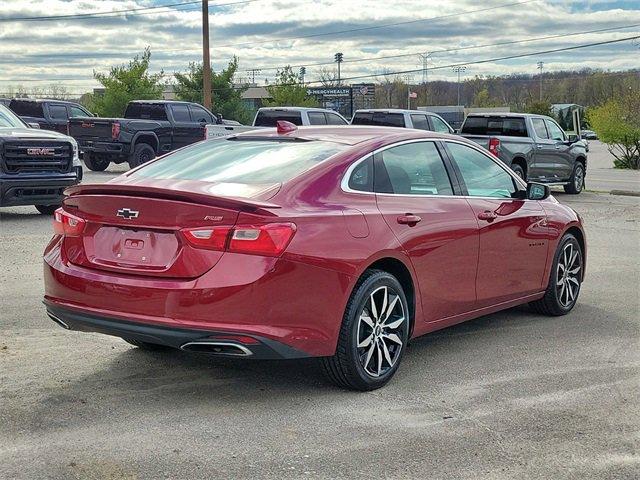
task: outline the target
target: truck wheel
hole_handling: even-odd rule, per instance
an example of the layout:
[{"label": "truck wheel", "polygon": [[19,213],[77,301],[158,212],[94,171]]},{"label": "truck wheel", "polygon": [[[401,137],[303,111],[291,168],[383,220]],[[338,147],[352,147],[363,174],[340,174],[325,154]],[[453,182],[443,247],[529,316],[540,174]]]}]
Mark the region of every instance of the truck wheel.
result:
[{"label": "truck wheel", "polygon": [[83,154],[83,159],[84,163],[90,170],[95,171],[102,171],[106,170],[110,163],[109,159],[106,157],[98,157],[94,154],[87,152]]},{"label": "truck wheel", "polygon": [[154,159],[156,156],[154,149],[148,144],[144,143],[140,143],[135,146],[133,154],[130,157],[128,162],[131,169],[135,168],[149,161]]},{"label": "truck wheel", "polygon": [[61,206],[59,205],[35,205],[35,207],[41,214],[46,215],[51,215]]},{"label": "truck wheel", "polygon": [[526,177],[523,167],[518,164],[513,164],[512,163],[511,168],[516,175],[521,178],[521,179],[526,181]]},{"label": "truck wheel", "polygon": [[569,194],[580,194],[584,187],[585,173],[584,165],[580,162],[576,162],[574,168],[572,175],[568,184],[564,186],[564,191]]}]

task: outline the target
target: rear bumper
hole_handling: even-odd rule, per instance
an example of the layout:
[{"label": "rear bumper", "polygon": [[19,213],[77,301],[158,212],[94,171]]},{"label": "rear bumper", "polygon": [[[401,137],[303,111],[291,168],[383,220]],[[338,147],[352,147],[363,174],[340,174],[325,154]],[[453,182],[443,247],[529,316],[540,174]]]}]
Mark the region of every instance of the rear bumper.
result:
[{"label": "rear bumper", "polygon": [[127,156],[130,152],[130,145],[116,142],[104,142],[80,139],[78,139],[80,152],[88,152],[113,156]]},{"label": "rear bumper", "polygon": [[297,350],[279,342],[256,335],[251,335],[244,339],[235,332],[213,331],[167,327],[133,322],[56,306],[50,302],[45,301],[48,316],[60,326],[68,330],[99,333],[187,350],[194,346],[201,346],[200,351],[220,356],[241,357],[251,359],[289,359],[309,357],[307,353]]},{"label": "rear bumper", "polygon": [[0,206],[43,205],[56,205],[61,203],[64,197],[63,192],[65,188],[78,184],[82,178],[82,172],[81,167],[75,167],[72,172],[64,174],[53,174],[50,176],[39,176],[41,177],[22,175],[0,175]]}]

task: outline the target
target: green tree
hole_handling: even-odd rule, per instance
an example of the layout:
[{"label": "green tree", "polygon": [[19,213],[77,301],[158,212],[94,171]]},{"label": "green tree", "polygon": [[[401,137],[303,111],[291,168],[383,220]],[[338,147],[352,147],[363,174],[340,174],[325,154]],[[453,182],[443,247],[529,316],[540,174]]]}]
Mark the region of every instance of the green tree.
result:
[{"label": "green tree", "polygon": [[297,74],[293,72],[291,66],[287,66],[278,72],[275,84],[266,87],[272,99],[264,104],[269,107],[280,106],[314,107],[318,105],[317,101],[313,98],[307,95],[307,88],[301,83]]},{"label": "green tree", "polygon": [[550,102],[540,101],[533,101],[526,105],[526,113],[542,115],[553,117],[552,108]]},{"label": "green tree", "polygon": [[104,93],[93,95],[90,104],[90,109],[99,116],[116,117],[123,115],[127,103],[132,100],[161,99],[164,85],[162,72],[153,75],[148,72],[151,53],[148,46],[140,56],[136,55],[133,60],[126,65],[111,67],[108,74],[94,72],[94,78],[100,82],[104,88]]},{"label": "green tree", "polygon": [[629,93],[620,99],[612,99],[600,106],[588,111],[588,122],[601,141],[607,144],[609,152],[614,156],[614,167],[622,168],[640,169],[640,89]]},{"label": "green tree", "polygon": [[486,108],[491,107],[495,107],[499,106],[499,102],[494,99],[490,97],[489,91],[486,86],[474,95],[472,106],[475,107]]},{"label": "green tree", "polygon": [[[245,124],[251,122],[251,113],[242,100],[242,92],[247,89],[234,87],[233,80],[238,68],[238,58],[234,56],[226,68],[218,73],[212,71],[211,78],[211,85],[213,101],[212,111],[221,114],[224,118],[235,120]],[[174,87],[177,99],[203,104],[203,63],[190,63],[188,70],[184,73],[175,73],[176,83]]]}]

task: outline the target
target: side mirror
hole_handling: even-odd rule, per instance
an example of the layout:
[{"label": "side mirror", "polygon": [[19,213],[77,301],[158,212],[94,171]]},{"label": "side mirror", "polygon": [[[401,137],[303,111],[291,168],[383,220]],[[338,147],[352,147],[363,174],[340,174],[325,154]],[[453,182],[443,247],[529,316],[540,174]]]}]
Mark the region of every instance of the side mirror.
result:
[{"label": "side mirror", "polygon": [[544,200],[550,196],[550,190],[549,186],[539,183],[529,182],[528,184],[527,182],[526,198],[530,200]]},{"label": "side mirror", "polygon": [[40,127],[39,123],[35,122],[30,122],[26,124],[29,126],[27,127],[35,129],[40,129]]},{"label": "side mirror", "polygon": [[569,136],[568,134],[568,142],[571,144],[576,142],[580,140],[580,138],[578,135],[574,134],[570,134]]}]

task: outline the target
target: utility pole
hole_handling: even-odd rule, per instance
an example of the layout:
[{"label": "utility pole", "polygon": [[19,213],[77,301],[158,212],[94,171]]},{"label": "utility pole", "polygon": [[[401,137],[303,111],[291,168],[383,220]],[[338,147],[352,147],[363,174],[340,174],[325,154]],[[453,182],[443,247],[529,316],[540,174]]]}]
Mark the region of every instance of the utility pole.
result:
[{"label": "utility pole", "polygon": [[538,63],[537,61],[537,67],[540,72],[539,79],[539,101],[542,102],[543,96],[543,88],[542,79],[544,63],[543,61],[539,61]]},{"label": "utility pole", "polygon": [[411,108],[410,102],[411,100],[411,89],[410,84],[412,79],[413,78],[409,75],[406,76],[407,88],[407,109],[410,110]]},{"label": "utility pole", "polygon": [[338,85],[341,85],[341,64],[343,61],[343,53],[338,52],[334,54],[334,60],[338,65],[337,69],[338,77]]},{"label": "utility pole", "polygon": [[252,85],[255,85],[255,79],[256,75],[260,73],[262,71],[259,69],[251,69],[250,68],[249,73],[251,77],[251,81]]},{"label": "utility pole", "polygon": [[210,56],[209,43],[209,23],[208,4],[208,0],[202,0],[202,20],[203,42],[203,99],[204,107],[211,111],[212,108],[211,74]]},{"label": "utility pole", "polygon": [[455,66],[457,67],[453,67],[453,71],[458,74],[457,75],[457,105],[460,106],[460,74],[465,72],[466,70],[466,66]]},{"label": "utility pole", "polygon": [[301,83],[304,84],[304,81],[306,73],[306,67],[302,66],[299,70],[299,78]]},{"label": "utility pole", "polygon": [[425,85],[425,101],[428,106],[428,86],[427,88],[428,80],[428,63],[431,53],[426,51],[424,54],[419,54],[418,56],[422,62],[422,84]]}]

